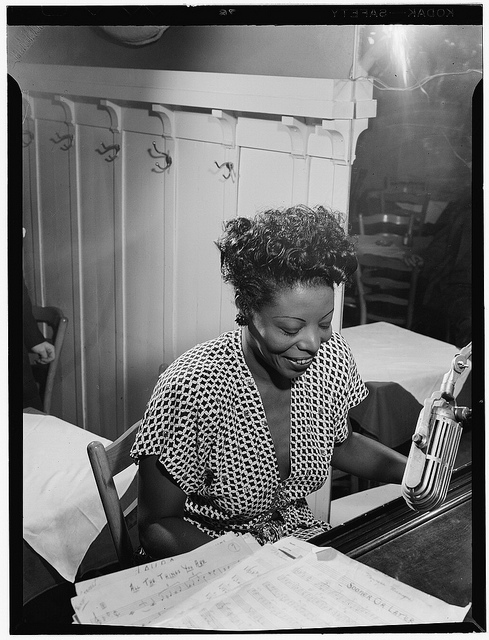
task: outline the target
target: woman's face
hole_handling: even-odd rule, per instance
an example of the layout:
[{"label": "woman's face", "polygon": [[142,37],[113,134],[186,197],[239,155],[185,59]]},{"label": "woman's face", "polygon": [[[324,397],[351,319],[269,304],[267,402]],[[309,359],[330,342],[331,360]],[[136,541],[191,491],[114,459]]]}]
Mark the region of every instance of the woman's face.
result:
[{"label": "woman's face", "polygon": [[327,286],[310,286],[298,285],[291,288],[283,290],[277,294],[272,304],[265,306],[261,311],[254,314],[248,326],[250,340],[249,344],[256,359],[271,367],[283,376],[289,379],[295,378],[303,374],[311,364],[321,344],[328,341],[332,334],[332,321],[334,309],[334,289]]}]

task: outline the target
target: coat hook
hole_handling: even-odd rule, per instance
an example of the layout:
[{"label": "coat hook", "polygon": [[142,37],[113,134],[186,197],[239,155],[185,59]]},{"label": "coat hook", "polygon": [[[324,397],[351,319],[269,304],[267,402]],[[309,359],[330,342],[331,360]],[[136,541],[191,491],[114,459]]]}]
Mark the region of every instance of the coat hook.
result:
[{"label": "coat hook", "polygon": [[153,147],[156,152],[157,153],[162,156],[166,156],[167,155],[166,153],[159,150],[158,149],[156,146],[156,142],[154,140],[152,143]]},{"label": "coat hook", "polygon": [[102,150],[98,149],[94,150],[101,155],[102,155],[112,150],[116,151],[113,155],[105,159],[106,162],[110,162],[114,161],[116,157],[117,157],[120,150],[120,145],[116,144],[110,145],[111,146],[106,146],[102,141],[101,144],[103,149]]},{"label": "coat hook", "polygon": [[60,148],[65,151],[69,149],[70,149],[73,144],[73,134],[67,134],[63,136],[61,136],[57,131],[56,133],[57,139],[53,138],[49,138],[54,144],[58,144],[63,141],[68,140],[66,144],[61,146]]},{"label": "coat hook", "polygon": [[[167,153],[158,149],[154,140],[152,144],[155,151],[160,157],[165,159],[165,166],[163,167],[156,161],[155,165],[160,171],[153,168],[152,171],[157,173],[161,173],[168,169],[172,164],[172,159],[169,153]],[[156,157],[151,154],[151,149],[148,150],[152,157]]]},{"label": "coat hook", "polygon": [[234,168],[234,166],[232,162],[225,162],[219,165],[216,160],[215,163],[218,169],[221,169],[222,167],[226,167],[229,172],[228,175],[223,176],[226,180],[230,178]]},{"label": "coat hook", "polygon": [[165,154],[166,165],[163,167],[157,162],[156,161],[155,166],[161,171],[157,171],[157,170],[153,168],[152,171],[158,173],[162,173],[171,167],[172,161],[171,157],[167,154]]}]

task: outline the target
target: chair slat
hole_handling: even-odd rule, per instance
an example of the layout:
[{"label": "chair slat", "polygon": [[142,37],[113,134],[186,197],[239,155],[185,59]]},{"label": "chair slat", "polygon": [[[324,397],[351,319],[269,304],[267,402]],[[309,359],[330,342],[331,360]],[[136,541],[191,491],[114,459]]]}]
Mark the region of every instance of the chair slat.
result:
[{"label": "chair slat", "polygon": [[369,235],[382,233],[387,235],[396,236],[403,236],[407,234],[412,234],[416,214],[407,212],[404,214],[382,213],[366,215],[358,214],[359,230],[361,235]]},{"label": "chair slat", "polygon": [[[367,254],[358,256],[358,267],[356,275],[357,288],[360,301],[360,323],[365,324],[369,321],[386,321],[410,329],[412,325],[418,273],[418,268],[407,265],[398,259]],[[379,310],[378,306],[384,304],[386,309]],[[393,278],[396,271],[399,275],[399,279]],[[387,270],[390,277],[384,275]],[[402,296],[403,291],[408,295]],[[409,275],[409,282],[405,279]],[[396,306],[399,311],[395,311]]]}]

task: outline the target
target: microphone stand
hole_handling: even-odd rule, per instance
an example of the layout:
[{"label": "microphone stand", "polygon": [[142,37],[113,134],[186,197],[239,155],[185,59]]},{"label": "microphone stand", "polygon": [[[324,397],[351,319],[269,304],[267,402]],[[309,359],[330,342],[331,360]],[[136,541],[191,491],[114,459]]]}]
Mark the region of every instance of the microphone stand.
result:
[{"label": "microphone stand", "polygon": [[417,422],[402,482],[402,494],[409,507],[416,511],[431,511],[443,503],[446,497],[463,429],[463,424],[471,417],[471,408],[455,406],[454,392],[456,381],[469,365],[468,361],[472,354],[472,342],[453,358],[450,369],[444,376],[440,390],[435,392],[425,401]]}]

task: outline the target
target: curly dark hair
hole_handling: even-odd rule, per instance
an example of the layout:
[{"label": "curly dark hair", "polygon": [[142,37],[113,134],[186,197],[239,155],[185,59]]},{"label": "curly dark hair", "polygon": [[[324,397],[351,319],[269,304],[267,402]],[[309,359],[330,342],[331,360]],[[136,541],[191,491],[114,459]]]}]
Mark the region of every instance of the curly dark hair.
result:
[{"label": "curly dark hair", "polygon": [[320,206],[310,208],[301,204],[287,209],[269,210],[260,213],[253,219],[241,217],[226,221],[223,234],[216,243],[221,253],[221,270],[224,281],[231,283],[234,288],[236,305],[239,311],[237,322],[244,325],[250,316],[272,302],[279,291],[297,284],[316,286],[325,285],[330,287],[348,281],[357,268],[357,262],[352,241],[341,227],[342,215]]}]

